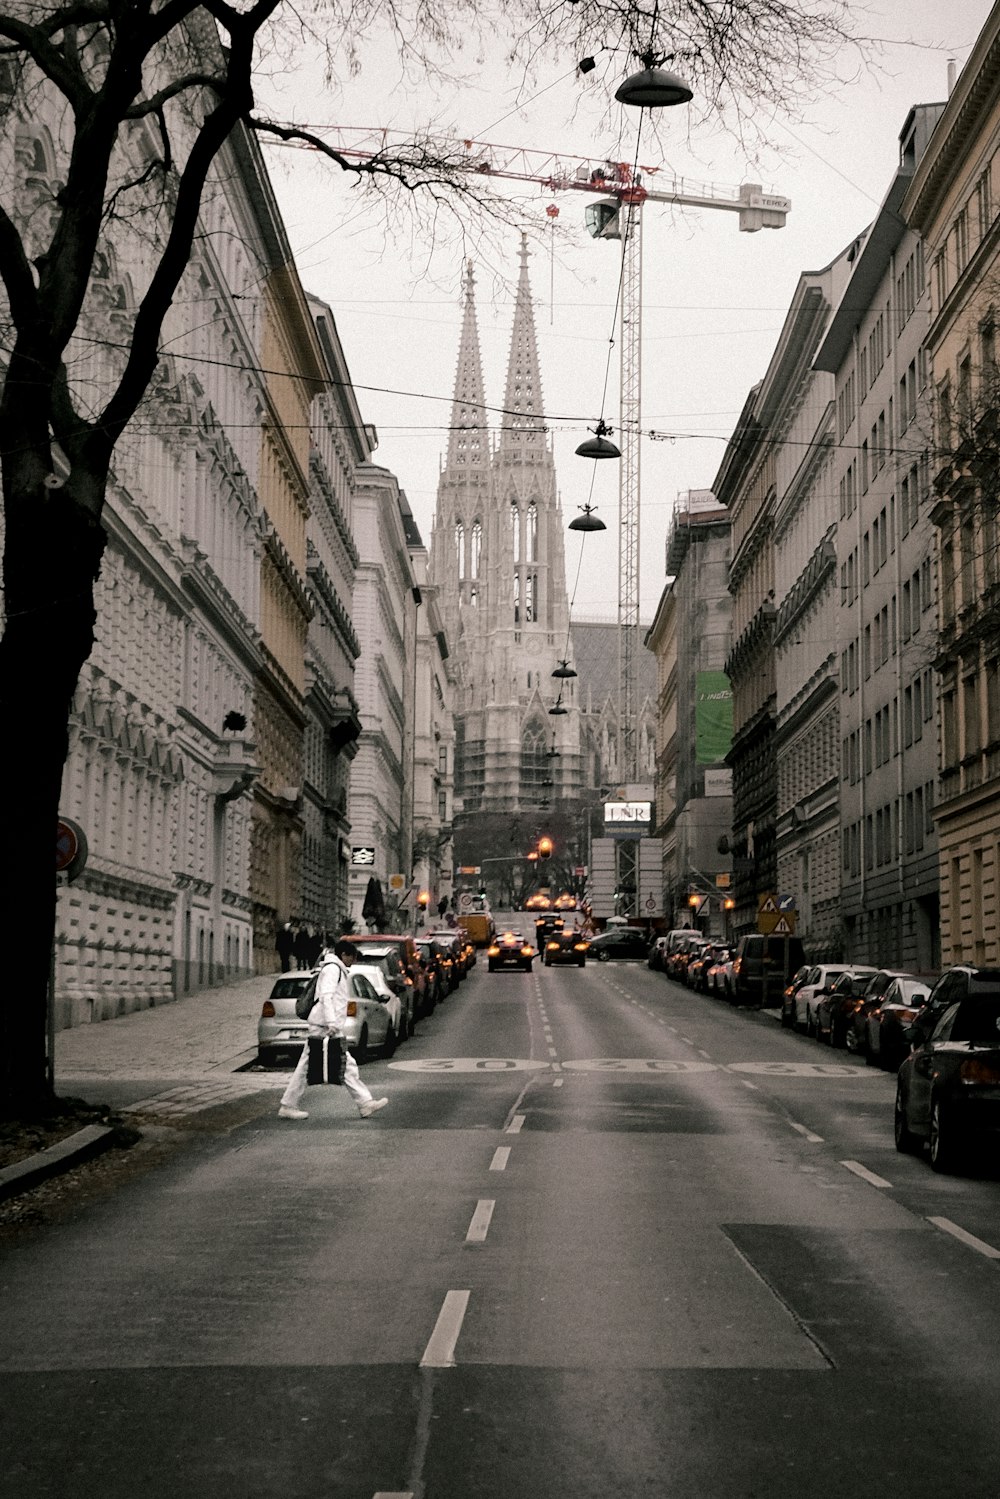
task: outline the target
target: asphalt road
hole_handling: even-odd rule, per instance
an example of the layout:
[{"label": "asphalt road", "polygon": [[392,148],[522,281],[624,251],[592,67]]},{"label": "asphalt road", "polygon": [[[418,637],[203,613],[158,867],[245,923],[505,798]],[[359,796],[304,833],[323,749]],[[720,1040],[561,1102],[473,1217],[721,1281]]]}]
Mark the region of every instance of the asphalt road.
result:
[{"label": "asphalt road", "polygon": [[892,1149],[892,1079],[780,1029],[774,1020],[691,994],[634,962],[489,975],[483,962],[391,1062],[371,1062],[363,1075],[391,1106],[361,1122],[340,1090],[311,1091],[307,1122],[279,1122],[273,1086],[250,1119],[221,1135],[202,1130],[184,1152],[57,1225],[27,1229],[4,1247],[1,1261],[0,1420],[4,1495],[161,1499],[167,1495],[382,1499],[564,1499],[787,1499],[830,1495],[994,1499],[1000,1488],[995,1436],[1000,1385],[1000,1180],[997,1173],[947,1179]]}]

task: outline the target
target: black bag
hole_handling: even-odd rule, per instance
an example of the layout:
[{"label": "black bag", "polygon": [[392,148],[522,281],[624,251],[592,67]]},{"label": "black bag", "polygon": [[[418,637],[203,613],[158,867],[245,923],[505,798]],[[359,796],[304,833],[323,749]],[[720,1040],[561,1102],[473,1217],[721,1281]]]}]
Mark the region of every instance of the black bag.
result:
[{"label": "black bag", "polygon": [[306,986],[296,998],[295,1003],[295,1013],[300,1020],[308,1020],[309,1015],[316,1001],[316,990],[319,972],[313,974]]},{"label": "black bag", "polygon": [[307,1074],[307,1085],[323,1084],[343,1085],[345,1075],[347,1051],[346,1043],[342,1038],[333,1036],[309,1037],[308,1042],[309,1051]]}]

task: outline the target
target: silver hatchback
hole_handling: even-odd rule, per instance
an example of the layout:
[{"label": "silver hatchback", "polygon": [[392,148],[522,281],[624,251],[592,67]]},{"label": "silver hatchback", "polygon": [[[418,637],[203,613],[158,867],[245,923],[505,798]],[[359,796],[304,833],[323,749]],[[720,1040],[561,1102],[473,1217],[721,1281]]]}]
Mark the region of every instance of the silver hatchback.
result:
[{"label": "silver hatchback", "polygon": [[[387,1056],[392,1055],[401,1036],[401,1003],[389,987],[381,970],[374,966],[353,964],[349,974],[350,994],[345,1034],[349,1049],[355,1054],[359,1063],[365,1061],[371,1051],[377,1049]],[[258,1023],[258,1059],[267,1064],[282,1056],[299,1051],[308,1034],[308,1023],[296,1016],[295,1001],[311,980],[312,973],[305,970],[279,974],[269,997],[264,1003]]]}]

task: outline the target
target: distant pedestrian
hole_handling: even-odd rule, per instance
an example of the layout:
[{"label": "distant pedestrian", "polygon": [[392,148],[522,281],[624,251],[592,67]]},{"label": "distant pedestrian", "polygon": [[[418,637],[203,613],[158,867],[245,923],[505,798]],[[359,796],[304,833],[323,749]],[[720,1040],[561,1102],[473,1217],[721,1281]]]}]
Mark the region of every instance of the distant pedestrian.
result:
[{"label": "distant pedestrian", "polygon": [[[342,939],[336,943],[334,951],[325,953],[316,986],[316,1001],[308,1018],[308,1036],[316,1039],[326,1035],[344,1037],[347,1015],[347,1006],[350,994],[348,972],[356,954],[355,945]],[[310,1045],[307,1039],[298,1063],[281,1100],[278,1118],[298,1120],[308,1118],[308,1113],[299,1106],[306,1089]],[[388,1098],[375,1099],[361,1079],[355,1058],[348,1051],[343,1085],[354,1101],[362,1118],[367,1118],[387,1105]]]},{"label": "distant pedestrian", "polygon": [[294,942],[294,932],[290,922],[285,922],[279,926],[275,940],[275,944],[283,972],[290,971],[292,964],[292,957]]},{"label": "distant pedestrian", "polygon": [[293,948],[296,968],[302,970],[308,970],[311,966],[309,959],[311,950],[308,926],[302,924],[296,927]]},{"label": "distant pedestrian", "polygon": [[325,945],[322,934],[318,928],[308,928],[308,966],[311,970],[318,965]]}]

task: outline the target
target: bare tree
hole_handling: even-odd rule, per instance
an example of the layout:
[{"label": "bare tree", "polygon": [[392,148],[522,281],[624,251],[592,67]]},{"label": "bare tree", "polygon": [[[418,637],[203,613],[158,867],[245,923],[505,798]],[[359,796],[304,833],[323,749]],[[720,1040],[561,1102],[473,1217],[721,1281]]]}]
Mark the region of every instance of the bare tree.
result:
[{"label": "bare tree", "polygon": [[[308,143],[379,192],[394,190],[426,203],[432,223],[449,204],[459,224],[504,208],[481,177],[470,177],[464,152],[442,152],[425,139],[360,160],[340,155],[303,124],[268,121],[255,112],[254,71],[265,60],[325,45],[331,80],[356,68],[365,37],[387,29],[410,76],[448,79],[460,38],[482,38],[495,56],[497,36],[512,35],[509,60],[529,77],[532,59],[597,57],[596,78],[630,72],[636,56],[660,46],[689,79],[704,111],[727,115],[741,132],[758,105],[796,110],[810,92],[830,82],[851,29],[844,0],[671,0],[648,8],[631,0],[588,0],[551,7],[538,0],[351,0],[330,0],[309,13],[275,0],[0,0],[0,157],[6,169],[0,204],[0,276],[4,288],[0,444],[5,524],[4,566],[5,629],[0,647],[1,778],[7,794],[8,926],[30,958],[15,989],[8,985],[0,1073],[0,1109],[16,1116],[49,1103],[45,1063],[46,956],[51,948],[56,910],[52,844],[74,687],[94,642],[94,592],[106,539],[101,517],[115,452],[157,373],[163,324],[188,263],[214,161],[232,133],[242,129]],[[104,385],[93,383],[91,362],[80,356],[81,319],[95,291],[95,270],[112,227],[142,242],[144,273],[131,306],[118,309],[116,339],[105,341]],[[48,121],[53,159],[43,182],[16,153],[17,123],[30,118]]]}]

